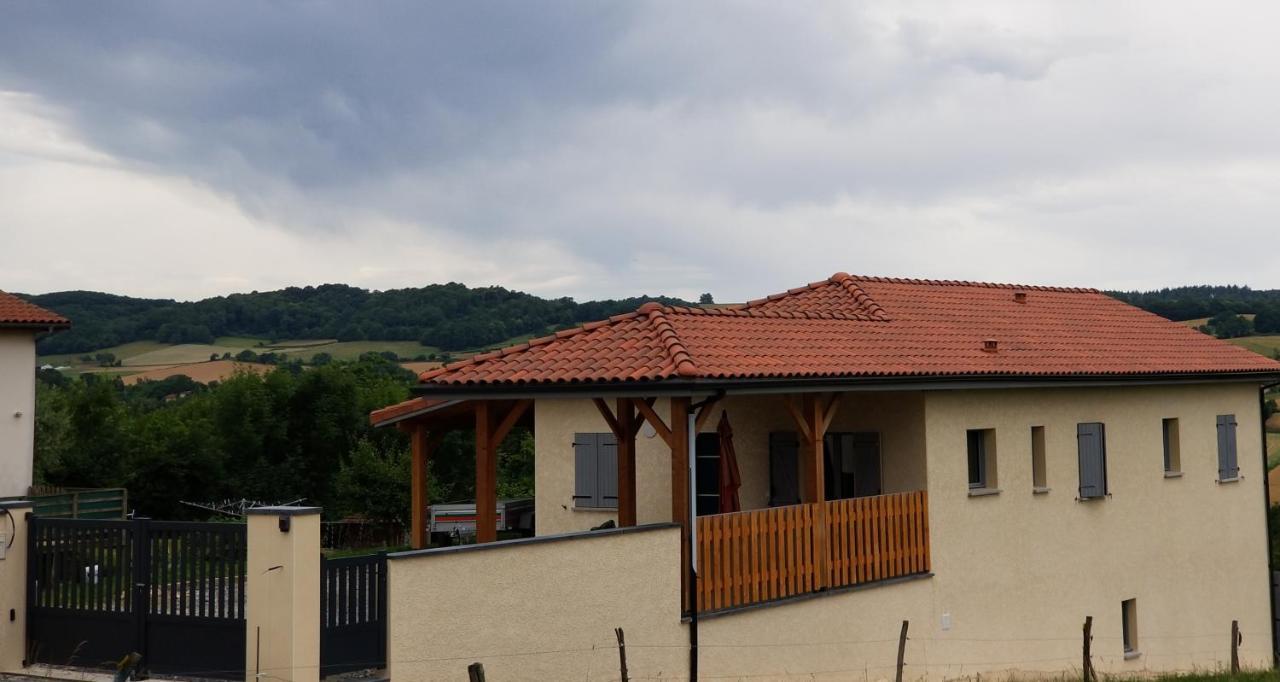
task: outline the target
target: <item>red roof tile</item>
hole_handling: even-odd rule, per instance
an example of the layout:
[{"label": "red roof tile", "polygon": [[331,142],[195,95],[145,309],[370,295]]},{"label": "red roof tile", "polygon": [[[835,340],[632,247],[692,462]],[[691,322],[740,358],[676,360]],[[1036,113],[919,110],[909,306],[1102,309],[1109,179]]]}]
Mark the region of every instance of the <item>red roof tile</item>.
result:
[{"label": "red roof tile", "polygon": [[29,327],[40,328],[57,327],[64,328],[70,326],[70,321],[57,314],[25,301],[13,295],[0,291],[0,326],[7,327]]},{"label": "red roof tile", "polygon": [[[800,377],[1017,376],[1094,376],[1256,372],[1280,372],[1280,363],[1128,305],[1095,290],[963,282],[854,277],[840,273],[830,279],[742,305],[715,309],[672,307],[650,302],[634,312],[422,373],[420,380],[429,385],[551,384],[656,381],[671,378],[720,379],[758,379]],[[995,340],[995,351],[984,350],[984,342]]]}]

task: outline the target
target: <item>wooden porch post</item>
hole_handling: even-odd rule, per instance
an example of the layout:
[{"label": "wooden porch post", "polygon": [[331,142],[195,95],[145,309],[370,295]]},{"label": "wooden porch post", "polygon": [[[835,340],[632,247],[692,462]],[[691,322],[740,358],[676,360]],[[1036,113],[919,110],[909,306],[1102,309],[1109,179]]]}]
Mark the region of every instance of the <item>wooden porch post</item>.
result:
[{"label": "wooden porch post", "polygon": [[593,398],[594,403],[615,437],[617,462],[617,501],[618,505],[617,524],[621,527],[636,526],[635,436],[643,420],[635,413],[636,407],[630,398],[617,398],[616,403],[616,413],[610,409],[603,398]]},{"label": "wooden porch post", "polygon": [[428,501],[428,487],[427,468],[433,446],[430,441],[434,433],[428,431],[424,424],[415,424],[410,435],[412,452],[411,497],[412,510],[411,519],[411,546],[414,550],[428,547],[428,521],[426,517]]},{"label": "wooden porch post", "polygon": [[813,540],[814,561],[815,565],[814,587],[820,589],[828,584],[829,557],[825,492],[824,440],[826,432],[834,416],[839,398],[838,392],[827,401],[817,394],[804,394],[799,407],[789,397],[787,407],[796,423],[801,443],[802,502],[815,505]]},{"label": "wooden porch post", "polygon": [[516,401],[505,414],[500,414],[491,401],[480,400],[476,402],[475,415],[476,479],[476,543],[496,541],[497,509],[496,479],[497,475],[497,450],[502,441],[533,403],[530,399]]},{"label": "wooden porch post", "polygon": [[618,514],[618,526],[623,527],[635,526],[637,522],[636,493],[636,452],[635,441],[637,420],[631,400],[627,398],[618,398],[616,402],[616,414],[618,431],[616,441],[618,484],[617,488]]},{"label": "wooden porch post", "polygon": [[491,401],[481,400],[476,402],[475,415],[475,446],[476,468],[475,494],[476,516],[476,543],[492,542],[496,540],[497,505],[496,486],[497,467],[496,456],[497,444],[493,442],[493,409]]}]

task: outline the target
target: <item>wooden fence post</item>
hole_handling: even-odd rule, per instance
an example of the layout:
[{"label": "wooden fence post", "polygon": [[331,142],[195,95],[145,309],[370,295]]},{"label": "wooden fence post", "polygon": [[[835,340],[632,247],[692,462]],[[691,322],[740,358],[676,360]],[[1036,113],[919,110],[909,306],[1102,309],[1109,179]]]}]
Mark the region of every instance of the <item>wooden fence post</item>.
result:
[{"label": "wooden fence post", "polygon": [[1241,636],[1239,632],[1238,620],[1232,620],[1231,643],[1231,670],[1232,674],[1239,674],[1240,670],[1238,647],[1242,640]]},{"label": "wooden fence post", "polygon": [[909,623],[908,619],[902,622],[899,638],[896,667],[896,673],[895,682],[902,682],[903,675],[905,648]]},{"label": "wooden fence post", "polygon": [[467,667],[469,682],[485,682],[485,676],[483,664],[479,662],[474,662]]},{"label": "wooden fence post", "polygon": [[620,676],[621,682],[629,682],[629,678],[626,659],[626,652],[625,647],[624,632],[622,628],[618,626],[615,630],[618,645],[620,661]]},{"label": "wooden fence post", "polygon": [[1092,616],[1087,616],[1083,626],[1083,676],[1084,682],[1096,682],[1097,678],[1091,662],[1092,620]]}]

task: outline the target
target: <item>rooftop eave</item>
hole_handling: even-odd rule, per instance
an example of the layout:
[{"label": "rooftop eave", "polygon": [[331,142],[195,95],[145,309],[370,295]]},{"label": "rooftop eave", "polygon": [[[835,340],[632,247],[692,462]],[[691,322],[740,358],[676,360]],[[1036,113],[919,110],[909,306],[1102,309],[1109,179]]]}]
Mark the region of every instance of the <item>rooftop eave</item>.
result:
[{"label": "rooftop eave", "polygon": [[743,394],[843,391],[944,390],[1054,387],[1087,387],[1225,383],[1265,383],[1280,382],[1280,369],[1270,370],[1215,372],[1175,372],[1153,373],[1012,375],[1008,374],[958,374],[924,375],[705,379],[683,377],[649,381],[536,384],[473,384],[451,385],[427,382],[411,389],[416,396],[457,400],[482,399],[518,399],[536,397],[590,397],[605,396],[630,397],[655,397],[722,391]]}]

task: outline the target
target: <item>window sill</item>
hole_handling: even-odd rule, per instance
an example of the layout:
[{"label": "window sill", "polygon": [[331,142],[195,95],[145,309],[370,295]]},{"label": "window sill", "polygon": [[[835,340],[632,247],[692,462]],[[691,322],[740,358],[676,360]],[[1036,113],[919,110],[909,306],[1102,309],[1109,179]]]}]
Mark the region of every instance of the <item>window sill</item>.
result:
[{"label": "window sill", "polygon": [[617,513],[617,508],[573,506],[569,510],[576,512],[601,513]]},{"label": "window sill", "polygon": [[1183,477],[1183,471],[1164,471],[1164,478],[1169,479],[1175,479]]},{"label": "window sill", "polygon": [[968,497],[977,497],[990,496],[999,494],[1001,490],[997,488],[973,488],[968,491]]},{"label": "window sill", "polygon": [[1233,478],[1222,479],[1218,479],[1215,481],[1219,484],[1236,483],[1242,481],[1244,477],[1242,476],[1237,476]]},{"label": "window sill", "polygon": [[1034,495],[1043,495],[1049,493],[1051,490],[1051,488],[1044,486],[1035,486],[1032,491]]},{"label": "window sill", "polygon": [[1141,651],[1126,651],[1124,654],[1124,660],[1133,660],[1137,659],[1141,657]]}]

